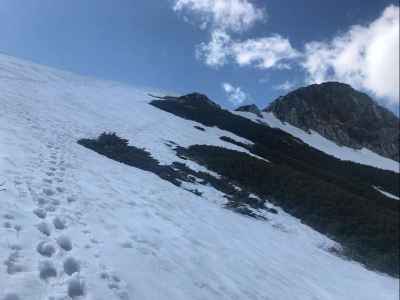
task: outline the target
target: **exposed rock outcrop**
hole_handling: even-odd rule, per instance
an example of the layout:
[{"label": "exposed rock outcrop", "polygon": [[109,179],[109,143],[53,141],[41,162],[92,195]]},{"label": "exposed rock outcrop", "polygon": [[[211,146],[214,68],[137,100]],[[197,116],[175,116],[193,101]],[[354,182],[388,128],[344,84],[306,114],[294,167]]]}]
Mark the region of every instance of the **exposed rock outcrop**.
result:
[{"label": "exposed rock outcrop", "polygon": [[221,107],[217,104],[211,100],[205,95],[200,93],[195,92],[182,96],[174,97],[176,96],[158,96],[151,94],[147,94],[151,97],[156,99],[165,100],[171,100],[175,101],[180,104],[188,105],[192,105],[196,107],[206,107],[216,109],[221,109]]},{"label": "exposed rock outcrop", "polygon": [[252,113],[262,118],[261,110],[254,104],[250,104],[252,105],[246,105],[238,107],[235,111],[239,111],[248,112]]},{"label": "exposed rock outcrop", "polygon": [[388,110],[374,102],[369,96],[354,89],[349,85],[336,82],[328,82],[320,84],[315,84],[298,89],[277,99],[264,110],[272,113],[281,120],[308,131],[313,130],[338,144],[357,149],[364,147],[381,155],[399,161],[399,118]]}]

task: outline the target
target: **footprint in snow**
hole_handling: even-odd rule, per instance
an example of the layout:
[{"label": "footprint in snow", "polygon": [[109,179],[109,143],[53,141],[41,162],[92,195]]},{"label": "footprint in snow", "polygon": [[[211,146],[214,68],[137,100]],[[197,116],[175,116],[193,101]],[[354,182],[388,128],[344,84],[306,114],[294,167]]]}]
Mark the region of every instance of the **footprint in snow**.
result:
[{"label": "footprint in snow", "polygon": [[20,300],[20,298],[17,294],[13,293],[7,293],[2,300]]},{"label": "footprint in snow", "polygon": [[6,265],[6,270],[7,274],[11,275],[15,275],[13,274],[24,272],[26,268],[20,262],[19,264],[20,257],[19,250],[16,250],[12,252],[4,262],[5,267]]},{"label": "footprint in snow", "polygon": [[76,259],[72,257],[69,257],[65,259],[63,265],[63,269],[66,274],[70,276],[74,274],[75,273],[79,273],[80,271],[80,264]]},{"label": "footprint in snow", "polygon": [[76,200],[76,198],[74,197],[71,196],[67,197],[67,202],[70,203],[77,201]]},{"label": "footprint in snow", "polygon": [[42,241],[38,244],[37,249],[36,249],[39,254],[46,257],[50,257],[54,254],[56,250],[54,246],[51,243]]},{"label": "footprint in snow", "polygon": [[69,237],[63,235],[57,238],[57,243],[59,246],[61,248],[66,251],[68,251],[72,250],[72,243]]},{"label": "footprint in snow", "polygon": [[36,201],[39,206],[43,206],[47,204],[48,202],[48,200],[42,197],[40,197],[36,199]]},{"label": "footprint in snow", "polygon": [[59,230],[64,230],[66,227],[66,222],[61,218],[57,216],[53,219],[53,224],[56,229]]},{"label": "footprint in snow", "polygon": [[100,273],[100,278],[106,282],[107,286],[119,299],[124,300],[129,300],[130,298],[128,293],[126,290],[126,286],[125,282],[120,279],[117,275],[110,273],[106,271],[102,271],[104,272]]},{"label": "footprint in snow", "polygon": [[13,227],[14,229],[17,233],[18,235],[22,230],[22,226],[18,224],[15,224]]},{"label": "footprint in snow", "polygon": [[123,242],[120,244],[122,248],[128,249],[133,248],[133,244],[129,241],[125,241],[127,242]]},{"label": "footprint in snow", "polygon": [[3,218],[9,220],[14,220],[15,218],[13,215],[9,214],[5,214],[4,213]]},{"label": "footprint in snow", "polygon": [[44,190],[43,188],[43,193],[47,196],[53,196],[55,193],[52,189],[46,188]]},{"label": "footprint in snow", "polygon": [[99,241],[94,238],[91,238],[90,241],[92,244],[99,244]]},{"label": "footprint in snow", "polygon": [[8,221],[7,221],[3,223],[3,227],[7,229],[13,228],[12,227],[12,223]]},{"label": "footprint in snow", "polygon": [[84,296],[86,291],[86,286],[85,281],[77,276],[76,277],[69,280],[68,285],[67,292],[69,297],[73,298],[77,297]]},{"label": "footprint in snow", "polygon": [[56,211],[56,207],[55,206],[50,204],[51,205],[47,205],[45,208],[46,211],[49,212],[55,212]]},{"label": "footprint in snow", "polygon": [[45,222],[42,222],[40,223],[36,226],[39,231],[43,234],[47,236],[50,236],[51,234],[51,228],[49,224]]},{"label": "footprint in snow", "polygon": [[56,206],[60,205],[60,200],[56,199],[52,199],[51,202],[52,205]]},{"label": "footprint in snow", "polygon": [[48,184],[52,184],[53,181],[51,179],[45,178],[44,177],[43,182],[44,182]]},{"label": "footprint in snow", "polygon": [[18,244],[12,244],[8,247],[12,250],[15,251],[20,251],[22,250],[22,246],[21,246]]},{"label": "footprint in snow", "polygon": [[57,276],[57,272],[56,268],[52,262],[48,260],[44,261],[41,261],[39,264],[39,277],[44,280],[46,280],[52,277],[56,277]]}]

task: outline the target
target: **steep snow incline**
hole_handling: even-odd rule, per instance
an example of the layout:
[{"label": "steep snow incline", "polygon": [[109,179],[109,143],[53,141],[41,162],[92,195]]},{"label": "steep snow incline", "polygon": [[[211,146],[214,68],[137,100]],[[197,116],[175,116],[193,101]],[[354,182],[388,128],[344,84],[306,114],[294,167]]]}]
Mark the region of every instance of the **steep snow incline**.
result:
[{"label": "steep snow incline", "polygon": [[264,123],[271,127],[280,129],[300,139],[305,143],[317,149],[342,160],[350,161],[383,169],[393,171],[398,173],[400,169],[399,163],[390,159],[386,158],[371,151],[365,148],[357,150],[344,146],[340,146],[316,132],[312,131],[309,133],[290,124],[281,122],[273,113],[262,112],[262,119],[251,112],[234,111],[232,113],[245,117],[257,123]]},{"label": "steep snow incline", "polygon": [[196,123],[180,119],[148,105],[144,92],[118,84],[80,77],[0,55],[0,183],[4,181],[4,191],[0,191],[0,300],[38,300],[85,299],[98,300],[123,299],[348,299],[350,294],[355,299],[394,299],[399,291],[396,279],[366,270],[361,265],[341,259],[327,251],[334,243],[280,210],[278,215],[267,215],[269,221],[255,220],[221,208],[221,204],[225,202],[222,194],[210,187],[198,186],[204,197],[198,197],[163,180],[153,174],[117,163],[76,144],[78,138],[96,136],[104,130],[115,131],[127,138],[136,146],[148,148],[155,157],[165,163],[179,160],[164,143],[171,140],[183,146],[198,143],[216,144],[236,149],[234,145],[222,142],[219,138],[222,134],[247,143],[238,137],[215,128],[208,128],[203,132],[192,128]]},{"label": "steep snow incline", "polygon": [[379,188],[377,187],[373,187],[387,197],[392,199],[399,200],[400,200],[400,198],[395,195],[394,195]]}]

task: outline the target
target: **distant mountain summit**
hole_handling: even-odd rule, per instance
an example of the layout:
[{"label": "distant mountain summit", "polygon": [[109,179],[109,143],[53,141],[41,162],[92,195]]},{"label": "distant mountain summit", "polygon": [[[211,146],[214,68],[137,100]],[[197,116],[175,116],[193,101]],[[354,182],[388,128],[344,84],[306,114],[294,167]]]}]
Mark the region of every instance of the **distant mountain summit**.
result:
[{"label": "distant mountain summit", "polygon": [[354,89],[349,85],[337,82],[327,82],[320,84],[315,84],[297,89],[284,96],[280,97],[270,104],[264,111],[271,112],[282,121],[303,129],[307,131],[313,130],[325,137],[341,145],[359,149],[364,147],[383,156],[399,161],[399,119],[390,111],[374,102],[369,96]]},{"label": "distant mountain summit", "polygon": [[259,117],[262,117],[261,110],[254,104],[250,104],[252,105],[246,105],[238,107],[235,111],[239,111],[248,112],[255,114]]}]

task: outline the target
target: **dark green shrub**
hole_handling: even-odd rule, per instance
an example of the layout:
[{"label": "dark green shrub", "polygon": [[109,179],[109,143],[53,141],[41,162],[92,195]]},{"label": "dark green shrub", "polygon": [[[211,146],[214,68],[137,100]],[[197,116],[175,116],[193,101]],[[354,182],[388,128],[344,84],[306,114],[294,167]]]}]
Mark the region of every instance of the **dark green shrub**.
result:
[{"label": "dark green shrub", "polygon": [[[255,194],[264,199],[268,199],[315,229],[341,243],[345,250],[345,254],[372,269],[382,271],[394,276],[399,276],[399,214],[400,202],[382,199],[376,194],[368,193],[369,187],[361,186],[353,189],[358,193],[351,192],[353,183],[349,182],[349,187],[343,188],[334,181],[330,182],[318,177],[297,170],[286,165],[266,162],[245,153],[214,146],[195,145],[185,149],[180,149],[181,154],[190,158],[236,183],[247,191]],[[359,196],[363,193],[367,196]]]}]

